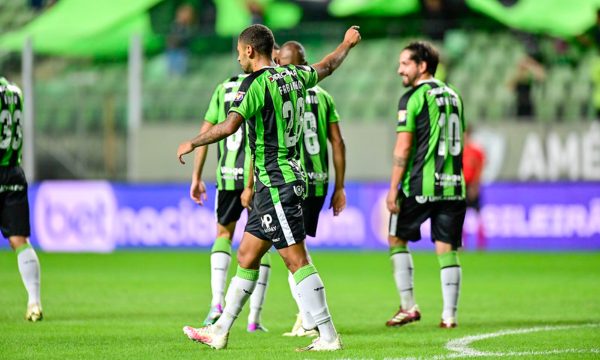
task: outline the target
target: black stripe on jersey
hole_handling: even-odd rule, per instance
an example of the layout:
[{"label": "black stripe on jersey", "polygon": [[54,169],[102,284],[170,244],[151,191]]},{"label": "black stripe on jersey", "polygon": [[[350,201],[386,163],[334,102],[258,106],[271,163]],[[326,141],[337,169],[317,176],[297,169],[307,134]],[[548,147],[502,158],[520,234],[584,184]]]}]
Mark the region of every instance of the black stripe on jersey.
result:
[{"label": "black stripe on jersey", "polygon": [[[461,150],[459,156],[453,156],[453,174],[460,176],[462,171],[463,165],[463,151],[461,145]],[[462,195],[462,181],[455,185],[454,195]],[[464,130],[462,127],[462,123],[463,122],[459,121],[458,126],[459,134],[455,134],[455,136],[459,136],[459,139],[462,139],[462,134]],[[452,111],[459,116],[459,120],[461,115],[458,106],[452,105]],[[457,98],[457,101],[463,101],[459,98]]]},{"label": "black stripe on jersey", "polygon": [[[406,112],[409,99],[416,90],[419,87],[414,87],[416,88],[412,88],[403,95],[400,99],[398,105],[398,112],[402,111]],[[407,114],[403,115],[403,119],[401,120],[399,114],[398,117],[397,126],[405,126],[406,124],[406,115]]]},{"label": "black stripe on jersey", "polygon": [[[434,196],[442,196],[444,188],[442,185],[443,182],[441,178],[439,179],[435,178],[436,173],[441,176],[444,172],[445,157],[447,152],[442,156],[438,155],[439,147],[442,142],[442,139],[446,139],[446,127],[449,121],[449,120],[446,116],[446,105],[440,106],[436,104],[441,117],[443,113],[446,123],[443,127],[438,124],[439,130],[439,137],[436,142],[433,150],[433,154],[435,161],[434,185]],[[438,83],[432,82],[427,83],[432,90],[439,87]],[[437,97],[444,97],[441,95]]]},{"label": "black stripe on jersey", "polygon": [[[413,166],[411,171],[410,188],[410,194],[421,194],[423,186],[423,173],[426,156],[429,148],[429,141],[431,129],[429,110],[427,102],[425,100],[421,112],[416,116],[415,123],[416,127],[415,132],[415,141],[417,145],[416,151],[413,162]],[[413,89],[415,90],[424,85],[422,84]],[[424,92],[421,96],[425,97]]]},{"label": "black stripe on jersey", "polygon": [[[272,162],[272,166],[268,167],[268,163],[267,158],[277,159],[279,146],[278,141],[278,136],[275,107],[274,109],[273,99],[268,86],[266,86],[265,91],[264,106],[261,112],[265,137],[263,140],[265,143],[265,169],[271,183],[283,183],[284,181],[283,173],[279,167],[278,161]],[[268,148],[272,151],[274,148],[275,153],[267,153]],[[267,149],[267,141],[272,143]],[[274,70],[276,72],[274,69],[268,70],[272,75]],[[273,137],[266,137],[272,133]]]}]

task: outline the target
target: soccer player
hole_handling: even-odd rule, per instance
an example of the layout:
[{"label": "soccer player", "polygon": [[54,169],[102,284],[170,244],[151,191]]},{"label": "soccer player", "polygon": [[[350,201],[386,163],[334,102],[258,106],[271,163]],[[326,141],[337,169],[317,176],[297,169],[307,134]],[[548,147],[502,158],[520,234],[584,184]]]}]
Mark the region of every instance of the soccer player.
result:
[{"label": "soccer player", "polygon": [[[241,126],[236,132],[218,143],[217,188],[215,203],[215,209],[217,220],[217,236],[211,250],[211,289],[212,293],[211,308],[203,323],[204,325],[213,324],[221,316],[223,309],[225,286],[231,258],[231,244],[236,225],[244,208],[242,204],[242,197],[252,195],[245,192],[252,191],[246,188],[250,174],[250,157],[245,126]],[[238,89],[247,74],[240,74],[227,79],[216,87],[205,115],[205,121],[200,129],[200,133],[206,132],[216,124],[224,122]],[[260,316],[270,273],[270,254],[266,253],[261,260],[260,267],[259,280],[250,301],[250,310],[247,329],[250,333],[258,330],[267,331],[261,324]],[[207,198],[205,185],[202,179],[202,174],[207,152],[207,146],[203,146],[196,149],[190,193],[190,198],[201,206]]]},{"label": "soccer player", "polygon": [[[303,122],[303,136],[301,155],[301,162],[307,174],[308,185],[307,196],[304,200],[302,208],[306,235],[315,238],[319,218],[319,214],[324,204],[328,189],[328,182],[329,178],[328,169],[329,161],[327,143],[328,138],[332,146],[335,175],[335,186],[329,207],[336,217],[346,206],[346,197],[344,189],[345,161],[345,146],[338,123],[340,118],[332,97],[318,85],[307,90],[307,94]],[[284,336],[314,336],[318,335],[314,321],[309,314],[303,311],[295,289],[296,288],[294,278],[290,271],[288,278],[290,289],[299,309],[296,321],[291,331],[284,334]],[[298,65],[307,65],[305,50],[301,44],[295,41],[289,41],[282,45],[279,55],[279,65],[284,66],[289,64]]]},{"label": "soccer player", "polygon": [[[217,190],[216,198],[217,237],[211,250],[211,288],[212,294],[211,307],[203,325],[213,324],[222,314],[225,286],[231,258],[231,244],[234,231],[243,209],[252,197],[252,188],[246,188],[246,184],[253,184],[250,169],[251,162],[248,145],[246,127],[242,126],[232,135],[218,143]],[[227,79],[216,87],[205,115],[205,120],[199,132],[204,133],[214,125],[224,121],[240,85],[246,74],[240,74]],[[261,260],[259,276],[259,280],[250,300],[250,308],[247,331],[251,332],[268,330],[261,324],[260,317],[270,274],[270,254],[266,253]],[[207,198],[206,193],[206,187],[202,179],[202,172],[207,154],[208,146],[203,146],[196,149],[190,193],[190,197],[193,201],[202,206]],[[273,57],[277,56],[279,49],[278,45],[274,43]]]},{"label": "soccer player", "polygon": [[28,185],[23,171],[20,166],[22,154],[23,134],[22,122],[23,118],[23,98],[21,90],[15,85],[7,81],[4,77],[0,77],[0,128],[2,136],[0,142],[0,229],[4,237],[8,238],[10,245],[16,252],[19,271],[28,295],[28,304],[25,316],[27,320],[34,322],[42,320],[43,316],[40,295],[40,267],[37,254],[30,244],[28,238],[30,234],[29,207],[27,195]]},{"label": "soccer player", "polygon": [[357,26],[348,29],[342,43],[330,54],[313,66],[297,66],[276,67],[272,60],[273,38],[271,30],[265,26],[256,24],[246,28],[238,38],[238,60],[244,72],[250,74],[243,82],[225,121],[212,127],[209,131],[179,145],[177,153],[179,159],[183,164],[183,156],[200,146],[215,142],[232,134],[246,121],[255,174],[255,191],[252,210],[238,251],[238,269],[228,288],[223,314],[215,324],[196,329],[188,326],[184,327],[184,332],[190,339],[204,343],[215,349],[221,349],[226,347],[231,326],[254,289],[258,277],[260,258],[274,245],[294,276],[302,306],[311,315],[318,327],[321,336],[301,350],[312,351],[329,351],[342,349],[342,345],[329,313],[323,283],[314,265],[309,262],[309,256],[304,243],[305,233],[301,204],[305,191],[305,185],[298,145],[305,105],[306,90],[328,76],[340,66],[352,47],[361,41]]},{"label": "soccer player", "polygon": [[412,88],[401,97],[398,109],[397,138],[393,154],[393,165],[389,191],[386,199],[387,207],[391,214],[389,232],[389,243],[394,277],[401,302],[400,310],[387,322],[386,326],[400,326],[420,319],[420,312],[413,295],[413,263],[407,242],[421,240],[420,226],[427,219],[431,219],[431,233],[441,270],[441,280],[443,299],[441,328],[452,328],[457,326],[456,316],[461,277],[461,271],[457,251],[461,245],[463,224],[466,210],[465,199],[465,186],[462,170],[463,134],[465,128],[462,99],[454,88],[434,78],[439,59],[438,51],[430,44],[425,42],[412,42],[400,52],[398,74],[402,77],[403,85]]}]

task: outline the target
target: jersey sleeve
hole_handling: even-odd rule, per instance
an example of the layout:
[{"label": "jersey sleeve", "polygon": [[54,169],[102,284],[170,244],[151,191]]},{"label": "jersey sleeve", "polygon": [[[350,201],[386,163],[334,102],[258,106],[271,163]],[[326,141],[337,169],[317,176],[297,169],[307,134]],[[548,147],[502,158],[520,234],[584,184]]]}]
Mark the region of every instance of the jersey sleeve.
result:
[{"label": "jersey sleeve", "polygon": [[410,91],[402,97],[399,102],[398,111],[398,120],[396,130],[396,132],[414,132],[416,128],[416,124],[415,123],[417,114],[420,112],[423,105],[423,101],[419,99],[419,92]]},{"label": "jersey sleeve", "polygon": [[241,115],[246,120],[253,116],[264,106],[265,90],[261,85],[260,81],[257,81],[256,77],[251,76],[244,79],[236,95],[233,103],[228,112],[235,112]]},{"label": "jersey sleeve", "polygon": [[296,68],[298,76],[303,83],[306,89],[314,87],[318,82],[318,76],[317,72],[313,67],[305,65],[297,65]]},{"label": "jersey sleeve", "polygon": [[325,92],[325,97],[327,106],[326,117],[327,123],[335,123],[339,122],[340,118],[339,113],[338,113],[334,102],[333,99],[330,94],[326,93]]},{"label": "jersey sleeve", "polygon": [[214,125],[218,122],[219,112],[221,107],[220,104],[224,96],[222,96],[224,88],[222,84],[219,84],[215,89],[211,98],[208,109],[206,111],[204,119],[210,123]]}]

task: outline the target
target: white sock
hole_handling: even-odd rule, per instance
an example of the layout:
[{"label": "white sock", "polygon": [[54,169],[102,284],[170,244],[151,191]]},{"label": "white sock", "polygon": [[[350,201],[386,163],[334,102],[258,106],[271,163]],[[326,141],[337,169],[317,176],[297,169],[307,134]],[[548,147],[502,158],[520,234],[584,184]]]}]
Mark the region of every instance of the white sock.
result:
[{"label": "white sock", "polygon": [[311,315],[307,312],[303,310],[301,302],[298,296],[298,292],[297,292],[295,280],[292,273],[288,271],[288,281],[291,293],[296,303],[298,308],[298,312],[302,319],[302,327],[307,330],[311,330],[317,327],[315,322]]},{"label": "white sock", "polygon": [[452,266],[450,267],[441,268],[441,278],[443,301],[443,308],[442,319],[445,320],[451,318],[456,318],[456,313],[460,289],[461,275],[461,266]]},{"label": "white sock", "polygon": [[222,305],[224,296],[227,276],[231,259],[230,255],[224,252],[213,252],[210,257],[211,267],[211,287],[212,295],[211,306]]},{"label": "white sock", "polygon": [[330,313],[327,305],[324,284],[315,269],[315,272],[305,277],[298,283],[296,285],[297,292],[303,308],[310,313],[316,324],[320,333],[320,338],[327,342],[333,342],[337,337],[337,333],[332,321]]},{"label": "white sock", "polygon": [[28,294],[28,304],[41,303],[40,298],[40,267],[37,255],[33,248],[29,245],[25,245],[17,250],[17,257],[18,267],[25,287]]},{"label": "white sock", "polygon": [[236,275],[232,278],[225,299],[225,306],[223,310],[223,313],[214,325],[216,334],[222,334],[228,332],[241,311],[244,305],[251,295],[256,285],[256,280],[253,281],[241,278]]},{"label": "white sock", "polygon": [[261,265],[259,269],[259,277],[254,290],[250,298],[250,310],[248,318],[248,324],[254,323],[255,324],[261,324],[260,316],[266,293],[271,270],[270,266]]},{"label": "white sock", "polygon": [[402,308],[405,310],[410,310],[415,304],[413,289],[413,261],[410,252],[400,252],[392,255],[391,257],[393,270],[393,274],[399,296],[400,296]]}]

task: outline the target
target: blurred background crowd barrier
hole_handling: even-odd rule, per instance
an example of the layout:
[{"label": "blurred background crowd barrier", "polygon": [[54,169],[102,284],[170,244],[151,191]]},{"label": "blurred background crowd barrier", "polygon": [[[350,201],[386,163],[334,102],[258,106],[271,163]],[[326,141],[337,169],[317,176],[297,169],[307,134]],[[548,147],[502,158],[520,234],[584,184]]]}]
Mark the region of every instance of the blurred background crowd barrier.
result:
[{"label": "blurred background crowd barrier", "polygon": [[[309,62],[315,62],[334,48],[349,25],[360,24],[363,40],[336,74],[321,84],[335,98],[347,147],[347,177],[352,183],[349,201],[381,186],[389,178],[398,100],[405,90],[396,72],[399,52],[412,39],[431,39],[441,51],[443,60],[436,76],[456,86],[463,96],[467,122],[473,126],[474,137],[486,152],[483,216],[502,213],[506,201],[522,202],[524,219],[529,222],[534,204],[578,206],[576,224],[600,220],[598,209],[600,170],[600,0],[376,0],[370,1],[328,0],[130,0],[126,1],[44,0],[0,0],[0,74],[25,88],[29,125],[26,140],[24,167],[31,182],[37,183],[32,196],[35,208],[47,180],[103,180],[102,186],[116,194],[116,208],[130,206],[126,183],[168,183],[189,181],[192,166],[181,166],[175,158],[176,144],[197,134],[215,85],[240,72],[235,48],[238,32],[252,23],[264,23],[272,28],[279,44],[296,39],[306,46]],[[598,231],[585,232],[575,248],[600,247]],[[373,203],[356,200],[366,228],[371,229]],[[187,194],[186,186],[167,187],[160,199],[177,190],[173,205],[175,209]],[[205,169],[205,179],[213,181],[216,151],[212,146]],[[535,195],[519,199],[512,195],[516,188]],[[383,247],[371,232],[368,248]],[[487,248],[500,249],[501,244],[490,238]],[[519,233],[535,242],[534,231]],[[111,246],[122,246],[117,235]],[[160,203],[148,205],[160,213]],[[576,236],[563,229],[565,238]],[[564,210],[549,210],[554,216]],[[151,191],[143,186],[138,191]]]}]

